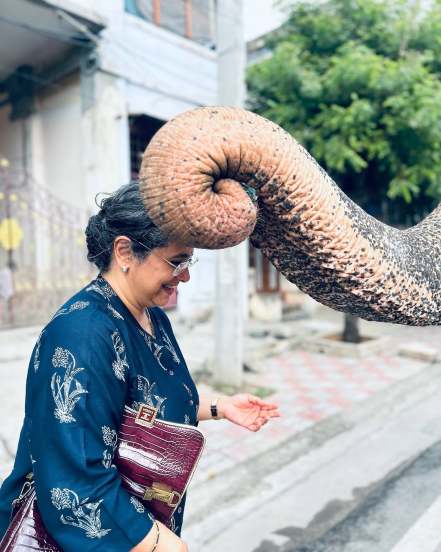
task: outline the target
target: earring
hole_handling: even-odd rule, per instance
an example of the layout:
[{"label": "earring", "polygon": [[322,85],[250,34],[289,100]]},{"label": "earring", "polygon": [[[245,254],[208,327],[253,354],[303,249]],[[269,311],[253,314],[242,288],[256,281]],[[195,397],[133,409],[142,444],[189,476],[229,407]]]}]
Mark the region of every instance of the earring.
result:
[{"label": "earring", "polygon": [[124,265],[121,269],[123,273],[127,273],[129,269],[129,267],[125,266]]}]

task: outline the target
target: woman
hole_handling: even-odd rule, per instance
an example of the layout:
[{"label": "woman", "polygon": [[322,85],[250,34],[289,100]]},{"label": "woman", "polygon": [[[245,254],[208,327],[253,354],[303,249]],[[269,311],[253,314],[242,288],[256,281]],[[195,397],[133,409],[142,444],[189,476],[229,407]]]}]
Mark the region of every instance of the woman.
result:
[{"label": "woman", "polygon": [[65,552],[91,551],[180,552],[188,549],[180,537],[185,497],[175,513],[171,530],[155,520],[144,505],[124,490],[112,461],[124,405],[135,407],[142,403],[154,406],[159,417],[170,421],[194,425],[215,415],[256,431],[271,418],[279,415],[277,407],[249,395],[213,398],[199,395],[175,339],[168,319],[161,309],[179,284],[189,281],[189,267],[194,263],[192,248],[169,242],[148,217],[142,202],[137,184],[129,184],[103,200],[97,215],[91,217],[86,230],[88,257],[100,270],[99,276],[62,306],[42,332],[32,354],[27,378],[25,416],[14,469],[0,489],[0,539],[8,526],[12,502],[19,494],[26,475],[33,471],[39,508],[46,528]]}]

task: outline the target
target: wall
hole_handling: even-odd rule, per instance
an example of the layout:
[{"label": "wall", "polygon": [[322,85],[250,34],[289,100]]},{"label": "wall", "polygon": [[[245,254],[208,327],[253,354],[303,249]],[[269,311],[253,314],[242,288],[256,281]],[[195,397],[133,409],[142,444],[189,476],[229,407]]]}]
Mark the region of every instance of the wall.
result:
[{"label": "wall", "polygon": [[57,88],[53,90],[50,89],[40,96],[38,103],[38,114],[33,117],[41,119],[38,123],[41,127],[41,144],[36,140],[34,145],[42,156],[45,174],[42,184],[61,199],[79,207],[84,206],[84,182],[81,158],[81,146],[82,142],[81,127],[81,109],[79,76],[74,76],[57,84]]},{"label": "wall", "polygon": [[0,158],[4,157],[8,159],[13,166],[22,163],[24,154],[23,147],[24,133],[25,131],[24,126],[22,121],[10,122],[9,117],[10,110],[9,106],[0,107]]}]

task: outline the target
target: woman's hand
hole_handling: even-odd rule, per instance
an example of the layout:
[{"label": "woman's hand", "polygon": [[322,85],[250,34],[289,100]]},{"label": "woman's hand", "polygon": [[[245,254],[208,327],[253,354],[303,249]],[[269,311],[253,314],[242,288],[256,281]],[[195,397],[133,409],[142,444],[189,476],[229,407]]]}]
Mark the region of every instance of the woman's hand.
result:
[{"label": "woman's hand", "polygon": [[[158,544],[154,552],[188,552],[188,548],[184,541],[176,535],[163,524],[161,522],[157,522],[160,532],[160,536]],[[154,525],[144,539],[138,545],[131,549],[131,552],[151,552],[156,542],[157,534],[156,526]]]},{"label": "woman's hand", "polygon": [[263,400],[256,396],[248,394],[238,394],[231,396],[223,396],[218,399],[218,407],[219,417],[224,418],[238,425],[255,432],[259,430],[269,419],[280,417],[280,413],[276,404],[270,403]]}]

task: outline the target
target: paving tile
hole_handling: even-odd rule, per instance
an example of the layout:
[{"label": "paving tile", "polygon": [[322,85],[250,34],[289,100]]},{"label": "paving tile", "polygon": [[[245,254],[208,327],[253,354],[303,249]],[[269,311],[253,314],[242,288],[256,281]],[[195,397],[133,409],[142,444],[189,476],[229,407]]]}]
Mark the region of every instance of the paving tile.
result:
[{"label": "paving tile", "polygon": [[257,434],[249,433],[245,430],[227,423],[207,424],[203,427],[207,434],[207,453],[209,457],[203,465],[201,477],[206,477],[211,465],[211,458],[217,458],[216,465],[223,465],[216,454],[222,449],[224,457],[230,460],[230,466],[248,459],[271,448],[311,426],[349,407],[353,404],[365,400],[405,377],[409,377],[424,368],[424,363],[388,355],[381,355],[360,359],[333,357],[302,351],[289,351],[264,361],[264,365],[260,366],[258,375],[253,374],[253,384],[273,388],[276,392],[269,398],[278,404],[283,418],[271,422]]}]

